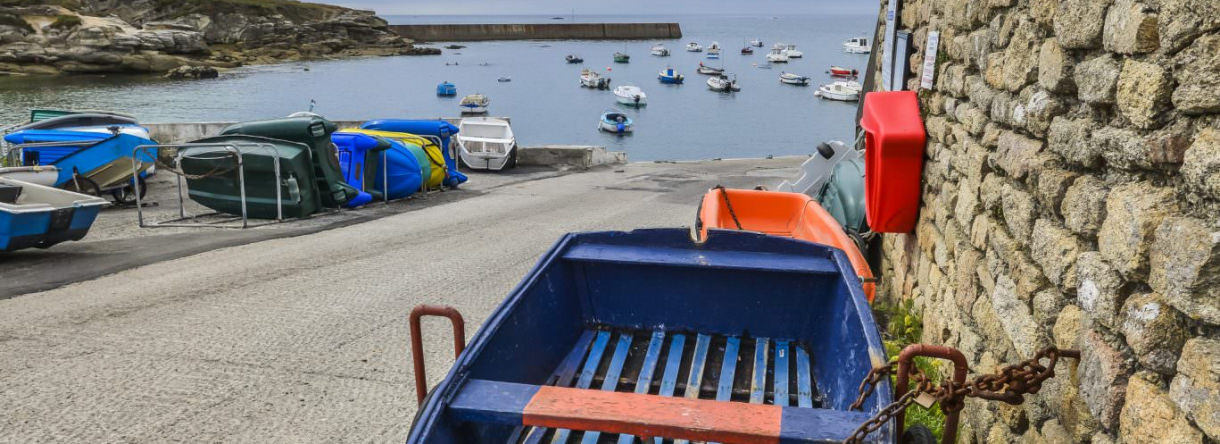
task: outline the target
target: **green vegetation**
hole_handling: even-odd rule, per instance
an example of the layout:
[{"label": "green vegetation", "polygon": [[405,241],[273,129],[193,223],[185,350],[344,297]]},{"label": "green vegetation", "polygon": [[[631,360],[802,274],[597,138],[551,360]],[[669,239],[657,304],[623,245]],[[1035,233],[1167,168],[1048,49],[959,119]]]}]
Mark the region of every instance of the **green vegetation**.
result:
[{"label": "green vegetation", "polygon": [[[915,310],[913,300],[907,299],[895,304],[890,304],[878,299],[874,307],[878,321],[887,326],[883,336],[883,341],[888,355],[892,358],[896,358],[902,349],[908,345],[921,342],[922,334],[922,316]],[[945,415],[936,403],[927,409],[914,404],[906,410],[904,426],[908,428],[919,424],[928,427],[939,441],[943,434]],[[931,379],[933,384],[942,383],[941,370],[942,361],[920,357],[914,360],[915,366]],[[913,385],[908,389],[914,389]]]},{"label": "green vegetation", "polygon": [[256,15],[265,15],[280,14],[295,22],[324,19],[345,9],[336,6],[287,0],[154,0],[155,8],[160,14],[169,18],[198,13],[211,16],[223,13],[236,13]]},{"label": "green vegetation", "polygon": [[76,9],[81,6],[81,2],[78,0],[0,0],[0,6],[34,6],[43,5],[60,6],[71,9]]},{"label": "green vegetation", "polygon": [[75,15],[59,15],[49,26],[54,29],[69,29],[77,27],[81,25],[82,21],[80,17]]}]

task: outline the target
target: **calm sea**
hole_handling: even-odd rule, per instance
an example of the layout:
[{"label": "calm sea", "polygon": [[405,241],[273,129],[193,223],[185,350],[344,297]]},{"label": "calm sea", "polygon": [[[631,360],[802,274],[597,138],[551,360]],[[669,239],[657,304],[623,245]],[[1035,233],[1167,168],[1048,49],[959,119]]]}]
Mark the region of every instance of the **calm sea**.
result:
[{"label": "calm sea", "polygon": [[[459,96],[478,92],[491,97],[490,115],[509,116],[521,145],[562,144],[594,144],[628,152],[630,160],[674,160],[808,154],[819,141],[852,138],[855,104],[823,101],[814,96],[815,87],[784,86],[777,80],[782,70],[813,77],[815,84],[830,82],[825,70],[833,64],[862,70],[868,56],[842,53],[841,42],[853,36],[871,35],[871,15],[775,16],[693,15],[657,16],[576,16],[576,22],[678,21],[684,32],[684,39],[662,41],[673,52],[671,57],[653,57],[648,50],[657,41],[522,41],[461,43],[468,47],[439,56],[372,58],[336,61],[295,63],[241,68],[212,81],[172,81],[146,76],[0,77],[0,122],[15,123],[25,120],[29,108],[106,109],[131,113],[146,122],[250,120],[276,117],[307,109],[313,100],[316,112],[337,120],[384,118],[427,118],[458,115],[458,98],[436,97],[435,84],[446,80],[456,83]],[[579,88],[578,80],[581,67],[596,69],[613,79],[613,85],[638,85],[649,95],[647,108],[627,110],[637,123],[634,136],[612,136],[595,130],[600,113],[616,106],[612,92]],[[572,22],[538,16],[389,16],[390,23],[483,23]],[[723,67],[738,77],[743,91],[729,95],[708,91],[705,77],[694,73],[700,62]],[[805,57],[770,69],[756,68],[774,42],[796,43]],[[683,50],[688,41],[719,42],[724,50],[719,61]],[[655,77],[667,65],[686,75],[686,85],[661,85]],[[747,41],[758,37],[767,45],[751,56],[738,54]],[[618,50],[632,55],[630,64],[612,64],[612,54]],[[577,54],[585,59],[584,65],[565,64],[564,55]],[[512,82],[497,82],[500,77],[510,77]]]}]

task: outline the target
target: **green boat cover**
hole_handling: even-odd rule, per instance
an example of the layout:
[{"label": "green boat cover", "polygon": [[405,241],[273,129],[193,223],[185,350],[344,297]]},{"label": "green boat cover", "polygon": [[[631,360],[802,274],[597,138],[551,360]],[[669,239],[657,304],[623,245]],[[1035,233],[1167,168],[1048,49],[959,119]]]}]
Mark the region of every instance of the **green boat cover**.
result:
[{"label": "green boat cover", "polygon": [[[304,144],[256,136],[230,135],[198,140],[192,143],[217,145],[185,148],[179,153],[183,156],[181,167],[188,176],[189,197],[194,201],[218,212],[240,215],[242,210],[239,177],[234,158],[226,145],[236,148],[242,152],[242,165],[245,175],[245,189],[247,201],[247,217],[255,219],[275,219],[277,215],[276,198],[276,186],[279,190],[284,218],[306,217],[320,210],[322,201],[315,188],[308,185],[315,183],[314,168],[310,160],[310,147]],[[274,159],[278,153],[280,172],[278,180],[274,174]],[[190,176],[208,176],[195,178]]]},{"label": "green boat cover", "polygon": [[232,125],[222,130],[221,135],[250,135],[299,143],[308,146],[312,153],[315,184],[320,196],[322,206],[328,208],[341,208],[360,195],[360,191],[344,182],[335,147],[331,140],[331,135],[337,128],[335,123],[318,116],[303,116],[269,120],[245,122]]}]

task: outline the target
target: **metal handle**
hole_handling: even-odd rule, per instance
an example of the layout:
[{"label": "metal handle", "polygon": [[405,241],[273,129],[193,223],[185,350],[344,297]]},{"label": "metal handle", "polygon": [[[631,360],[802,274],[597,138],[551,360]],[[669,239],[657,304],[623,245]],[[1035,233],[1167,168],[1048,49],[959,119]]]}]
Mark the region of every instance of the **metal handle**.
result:
[{"label": "metal handle", "polygon": [[[954,364],[953,387],[962,387],[966,379],[968,367],[965,356],[958,350],[950,347],[924,344],[912,344],[904,348],[899,354],[897,379],[895,387],[895,399],[902,397],[908,390],[909,370],[913,363],[914,358],[919,356],[945,359],[950,361]],[[942,444],[955,444],[961,406],[942,406],[945,414],[945,424],[942,437]],[[905,409],[898,411],[895,416],[897,435],[900,441],[903,431]]]},{"label": "metal handle", "polygon": [[464,319],[458,310],[449,306],[421,305],[414,308],[410,314],[410,333],[417,397],[417,402],[422,405],[428,391],[423,351],[421,321],[422,317],[427,316],[445,317],[449,319],[453,328],[455,359],[461,354],[465,347],[465,340]]}]

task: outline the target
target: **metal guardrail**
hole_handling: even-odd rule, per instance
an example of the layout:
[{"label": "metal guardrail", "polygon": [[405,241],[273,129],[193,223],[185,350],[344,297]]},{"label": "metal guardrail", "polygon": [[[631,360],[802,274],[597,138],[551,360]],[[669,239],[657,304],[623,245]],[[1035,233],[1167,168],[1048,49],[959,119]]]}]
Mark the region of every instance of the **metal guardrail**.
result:
[{"label": "metal guardrail", "polygon": [[[200,143],[188,143],[184,144],[164,144],[142,145],[133,148],[132,163],[133,171],[138,171],[144,163],[138,160],[136,154],[140,153],[160,161],[156,154],[149,156],[150,150],[166,148],[178,150],[178,154],[174,158],[174,164],[168,166],[167,170],[176,175],[179,217],[175,219],[154,223],[146,223],[143,211],[143,204],[138,182],[135,189],[138,224],[142,228],[181,227],[195,228],[199,227],[214,228],[247,228],[268,225],[284,221],[283,212],[282,190],[278,184],[281,174],[279,150],[273,145],[244,143],[232,144]],[[183,197],[183,177],[187,175],[181,168],[181,160],[190,158],[180,150],[181,148],[203,147],[224,148],[228,157],[232,157],[236,163],[241,204],[240,226],[228,225],[223,223],[230,222],[238,218],[223,219],[217,223],[183,223],[186,221],[224,214],[217,212],[188,216],[185,211],[185,201]],[[277,216],[273,221],[254,225],[249,224],[244,155],[243,147],[257,149],[270,148],[275,155],[273,164],[276,186],[276,198]]]}]

